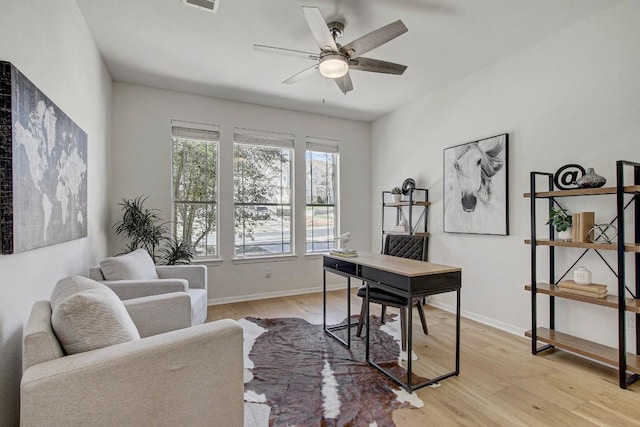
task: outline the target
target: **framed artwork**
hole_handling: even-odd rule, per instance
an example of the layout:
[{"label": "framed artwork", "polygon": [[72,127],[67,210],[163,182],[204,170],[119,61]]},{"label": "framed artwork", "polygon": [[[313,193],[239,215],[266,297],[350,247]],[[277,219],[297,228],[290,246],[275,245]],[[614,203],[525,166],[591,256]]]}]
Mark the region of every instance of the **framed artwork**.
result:
[{"label": "framed artwork", "polygon": [[11,63],[0,61],[0,222],[1,250],[3,254],[12,254],[87,236],[87,134],[78,126]]},{"label": "framed artwork", "polygon": [[508,133],[444,149],[444,231],[451,233],[490,234],[497,235],[508,235]]}]

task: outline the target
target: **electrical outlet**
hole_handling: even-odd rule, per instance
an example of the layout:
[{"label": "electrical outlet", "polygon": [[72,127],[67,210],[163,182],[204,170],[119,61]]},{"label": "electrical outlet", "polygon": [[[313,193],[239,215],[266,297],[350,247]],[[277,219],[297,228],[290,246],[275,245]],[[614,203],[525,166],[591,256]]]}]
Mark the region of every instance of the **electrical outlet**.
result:
[{"label": "electrical outlet", "polygon": [[272,268],[268,267],[266,268],[265,269],[265,278],[270,278],[271,276],[271,269]]},{"label": "electrical outlet", "polygon": [[635,313],[630,312],[626,312],[626,322],[625,320],[627,330],[632,332],[635,331]]}]

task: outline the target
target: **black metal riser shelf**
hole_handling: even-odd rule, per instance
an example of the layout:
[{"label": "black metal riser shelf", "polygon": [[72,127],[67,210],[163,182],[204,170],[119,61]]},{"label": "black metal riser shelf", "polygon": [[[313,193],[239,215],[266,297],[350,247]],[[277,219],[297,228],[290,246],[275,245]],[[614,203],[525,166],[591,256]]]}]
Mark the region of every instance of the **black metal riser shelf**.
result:
[{"label": "black metal riser shelf", "polygon": [[[541,172],[530,172],[530,192],[523,195],[530,198],[531,238],[524,241],[531,247],[531,282],[524,287],[531,292],[531,330],[524,334],[532,339],[532,351],[534,355],[556,347],[617,367],[619,376],[619,386],[623,389],[640,378],[640,302],[637,298],[640,294],[640,227],[635,226],[640,219],[640,163],[625,161],[616,161],[616,187],[591,189],[554,190],[553,174]],[[559,205],[556,199],[563,197],[598,196],[607,194],[615,196],[616,216],[615,221],[618,231],[619,241],[614,244],[570,242],[555,241],[553,227],[549,226],[549,239],[539,239],[537,232],[536,203],[541,200],[547,200],[549,211],[555,205]],[[555,257],[555,249],[565,247],[581,248],[585,251],[595,251],[606,264],[606,260],[597,252],[603,250],[615,250],[617,254],[617,263],[615,267],[607,264],[617,279],[618,296],[609,296],[604,300],[576,297],[559,291],[556,284],[568,273],[569,269],[556,280]],[[618,347],[612,348],[563,333],[555,329],[555,298],[562,298],[580,303],[592,304],[609,307],[617,312],[618,336]],[[539,247],[548,247],[549,263],[548,281],[539,281],[537,270],[537,251]],[[548,295],[549,311],[549,328],[539,327],[537,313],[538,295]],[[635,353],[627,352],[626,333],[626,310],[635,314]],[[625,253],[633,253],[634,260],[632,268],[635,273],[635,282],[632,289],[626,288],[626,264]],[[634,242],[630,243],[624,241],[626,224],[633,227]],[[536,182],[539,177],[546,177],[548,181],[547,190],[537,191]],[[625,185],[625,172],[630,167],[633,172],[633,185]],[[633,221],[625,221],[624,214],[627,207],[633,210]],[[538,347],[538,342],[546,343],[543,347]]]},{"label": "black metal riser shelf", "polygon": [[[429,236],[427,230],[428,222],[427,220],[428,208],[430,204],[428,197],[428,190],[421,188],[412,188],[404,196],[404,200],[396,202],[392,201],[391,191],[382,191],[381,250],[382,251],[384,247],[385,236],[388,234],[403,234]],[[395,216],[395,226],[400,224],[401,219],[406,219],[408,229],[403,232],[394,231],[385,229],[385,214],[390,209]],[[428,237],[426,250],[428,254]]]}]

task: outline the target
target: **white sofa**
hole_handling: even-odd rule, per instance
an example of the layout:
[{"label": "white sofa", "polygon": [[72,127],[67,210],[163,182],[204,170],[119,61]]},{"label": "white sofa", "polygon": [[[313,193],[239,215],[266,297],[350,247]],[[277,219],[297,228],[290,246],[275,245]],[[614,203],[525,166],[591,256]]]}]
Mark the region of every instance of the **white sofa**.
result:
[{"label": "white sofa", "polygon": [[123,300],[173,292],[186,292],[190,298],[192,325],[204,323],[207,316],[207,266],[198,265],[155,266],[153,260],[145,250],[139,249],[130,253],[102,260],[99,266],[91,267],[89,271],[89,277],[109,287]]},{"label": "white sofa", "polygon": [[[114,295],[113,299],[125,308],[139,333],[140,338],[66,356],[67,338],[59,340],[60,330],[56,302],[38,301],[34,305],[24,331],[23,350],[23,375],[21,383],[21,426],[116,426],[120,425],[189,426],[243,426],[243,331],[236,321],[227,319],[191,327],[191,319],[188,314],[189,298],[183,291],[132,299],[122,302]],[[100,325],[102,316],[90,311],[86,326],[98,328],[100,334],[110,329]],[[52,304],[54,315],[52,326]]]}]

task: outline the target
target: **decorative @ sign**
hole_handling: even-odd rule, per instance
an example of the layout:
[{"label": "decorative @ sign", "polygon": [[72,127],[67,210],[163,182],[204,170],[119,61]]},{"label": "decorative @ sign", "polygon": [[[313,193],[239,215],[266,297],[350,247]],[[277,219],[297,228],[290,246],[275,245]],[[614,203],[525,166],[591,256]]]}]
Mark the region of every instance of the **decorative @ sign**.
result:
[{"label": "decorative @ sign", "polygon": [[566,190],[577,187],[576,180],[585,174],[585,169],[581,166],[577,164],[568,164],[561,167],[555,172],[554,177],[554,182],[557,188],[562,190]]}]

